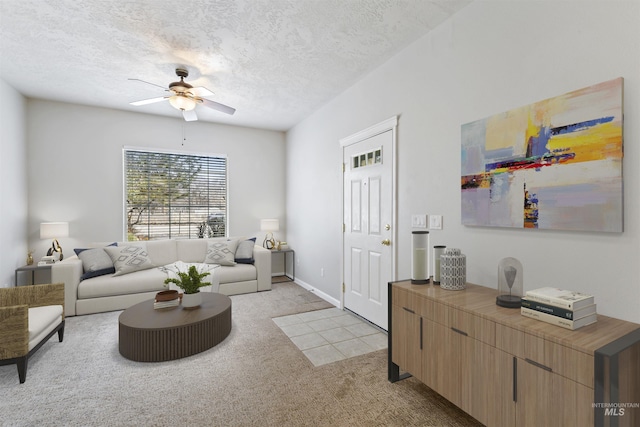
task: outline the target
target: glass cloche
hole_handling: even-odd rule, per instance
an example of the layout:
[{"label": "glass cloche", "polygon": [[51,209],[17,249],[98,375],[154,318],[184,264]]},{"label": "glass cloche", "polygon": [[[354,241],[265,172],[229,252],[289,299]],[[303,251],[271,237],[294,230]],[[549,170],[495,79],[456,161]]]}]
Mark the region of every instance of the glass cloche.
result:
[{"label": "glass cloche", "polygon": [[508,257],[501,260],[498,266],[498,295],[496,298],[496,304],[503,307],[512,308],[521,308],[521,300],[523,293],[523,268],[521,263],[515,258]]}]

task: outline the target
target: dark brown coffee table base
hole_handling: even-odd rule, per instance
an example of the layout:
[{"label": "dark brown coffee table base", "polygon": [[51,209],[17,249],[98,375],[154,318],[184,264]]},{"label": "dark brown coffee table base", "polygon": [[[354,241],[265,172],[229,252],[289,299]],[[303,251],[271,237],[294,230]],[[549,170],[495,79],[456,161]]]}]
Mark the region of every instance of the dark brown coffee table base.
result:
[{"label": "dark brown coffee table base", "polygon": [[186,310],[181,306],[165,309],[153,309],[154,300],[149,300],[135,305],[122,312],[119,317],[119,350],[121,355],[131,360],[145,362],[157,362],[177,359],[193,355],[211,348],[224,340],[229,334],[231,330],[231,299],[227,296],[216,293],[202,292],[203,301],[199,308]]}]

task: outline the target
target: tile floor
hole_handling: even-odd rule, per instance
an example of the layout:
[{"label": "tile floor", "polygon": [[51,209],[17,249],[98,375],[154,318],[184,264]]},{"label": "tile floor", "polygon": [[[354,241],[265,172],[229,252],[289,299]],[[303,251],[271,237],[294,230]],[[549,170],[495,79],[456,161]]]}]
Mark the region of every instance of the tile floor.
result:
[{"label": "tile floor", "polygon": [[281,329],[315,366],[319,366],[352,357],[387,348],[387,334],[354,315],[336,308],[320,310],[274,318],[272,319]]}]

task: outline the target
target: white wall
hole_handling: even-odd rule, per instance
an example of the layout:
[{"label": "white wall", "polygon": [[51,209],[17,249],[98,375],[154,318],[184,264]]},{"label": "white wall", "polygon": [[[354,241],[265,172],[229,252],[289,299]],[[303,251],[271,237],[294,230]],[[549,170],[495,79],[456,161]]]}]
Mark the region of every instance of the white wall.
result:
[{"label": "white wall", "polygon": [[[341,230],[341,152],[339,139],[399,114],[398,137],[398,270],[398,280],[410,276],[410,215],[416,213],[443,214],[444,230],[431,232],[431,243],[461,248],[467,256],[467,280],[490,287],[497,287],[497,265],[501,258],[512,256],[523,262],[525,290],[548,285],[594,293],[600,313],[640,323],[640,208],[640,123],[640,26],[640,1],[531,1],[523,0],[511,2],[477,1],[377,69],[287,133],[287,194],[288,240],[299,262],[295,274],[300,280],[335,299],[340,300],[342,235]],[[619,234],[467,227],[460,225],[460,128],[461,124],[621,76],[624,77],[625,145],[624,171],[625,231]],[[321,267],[326,275],[320,278]]]},{"label": "white wall", "polygon": [[3,101],[0,105],[0,240],[3,250],[0,259],[0,287],[8,287],[14,284],[14,270],[18,267],[25,265],[27,256],[27,175],[26,171],[27,157],[25,130],[26,113],[25,100],[15,89],[0,79],[0,91],[3,97]]},{"label": "white wall", "polygon": [[[226,154],[228,159],[229,215],[228,232],[230,236],[257,236],[260,245],[264,236],[260,231],[260,218],[279,218],[282,222],[280,236],[285,236],[285,138],[282,132],[271,131],[200,122],[185,122],[180,118],[171,118],[40,100],[27,101],[29,204],[28,234],[29,242],[37,251],[34,256],[38,259],[46,252],[50,242],[39,239],[39,223],[43,221],[69,221],[70,237],[59,240],[66,256],[73,255],[73,248],[92,242],[119,241],[124,240],[124,223],[122,147],[127,146],[144,147],[203,153]],[[185,130],[186,140],[182,146],[183,126]]]}]

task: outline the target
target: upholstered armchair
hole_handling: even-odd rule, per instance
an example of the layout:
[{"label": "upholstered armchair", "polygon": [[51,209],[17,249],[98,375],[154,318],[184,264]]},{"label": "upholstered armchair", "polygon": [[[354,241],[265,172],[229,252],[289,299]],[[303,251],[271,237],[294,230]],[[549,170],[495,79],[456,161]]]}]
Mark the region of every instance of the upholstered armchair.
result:
[{"label": "upholstered armchair", "polygon": [[64,317],[64,283],[0,288],[0,365],[17,364],[20,383],[24,383],[26,378],[27,364],[28,359],[32,355],[57,332],[61,343],[63,339],[65,322]]}]

